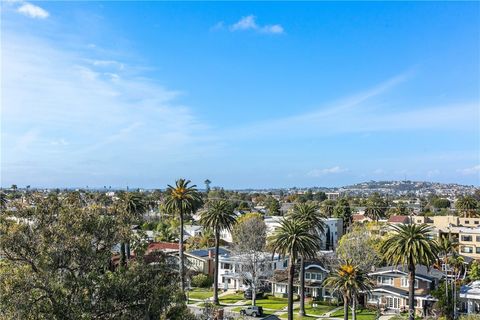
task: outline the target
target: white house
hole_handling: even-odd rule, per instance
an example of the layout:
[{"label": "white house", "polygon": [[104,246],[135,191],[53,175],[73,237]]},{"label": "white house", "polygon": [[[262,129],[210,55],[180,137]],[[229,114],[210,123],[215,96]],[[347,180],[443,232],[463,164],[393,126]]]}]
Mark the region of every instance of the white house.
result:
[{"label": "white house", "polygon": [[[339,240],[343,234],[343,219],[339,218],[328,218],[324,220],[325,226],[326,227],[323,234],[321,236],[321,250],[330,250],[334,249],[337,245]],[[281,221],[284,218],[280,216],[273,216],[269,217],[265,217],[264,221],[267,227],[267,236],[272,235],[279,226]]]},{"label": "white house", "polygon": [[266,282],[273,274],[273,270],[284,270],[288,264],[288,257],[280,257],[278,254],[272,257],[271,253],[263,252],[265,253],[259,253],[254,256],[253,257],[247,254],[237,255],[225,254],[219,255],[218,287],[225,290],[231,289],[236,290],[247,290],[250,286],[249,281],[252,277],[251,266],[254,265],[254,261],[257,266],[255,269],[257,278],[261,282]]},{"label": "white house", "polygon": [[459,298],[460,306],[460,312],[468,314],[480,314],[480,281],[475,281],[467,285],[463,285],[460,290]]}]

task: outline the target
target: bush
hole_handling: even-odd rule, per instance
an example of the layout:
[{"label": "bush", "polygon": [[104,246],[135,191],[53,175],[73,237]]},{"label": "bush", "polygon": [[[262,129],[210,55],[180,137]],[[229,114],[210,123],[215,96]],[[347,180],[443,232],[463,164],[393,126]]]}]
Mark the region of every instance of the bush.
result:
[{"label": "bush", "polygon": [[191,282],[193,287],[197,287],[206,288],[211,287],[213,283],[213,278],[204,274],[199,274],[192,277],[192,281]]}]

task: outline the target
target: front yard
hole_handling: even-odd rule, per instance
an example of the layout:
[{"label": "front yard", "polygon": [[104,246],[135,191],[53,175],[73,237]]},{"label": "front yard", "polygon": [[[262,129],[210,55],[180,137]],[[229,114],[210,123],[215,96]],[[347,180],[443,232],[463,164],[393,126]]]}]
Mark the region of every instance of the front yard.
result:
[{"label": "front yard", "polygon": [[[357,320],[375,320],[377,315],[377,312],[373,310],[363,309],[358,309],[356,312]],[[339,318],[343,318],[344,314],[343,309],[341,309],[332,314],[331,317]],[[351,311],[349,308],[350,313],[349,317],[351,317]]]},{"label": "front yard", "polygon": [[213,296],[213,290],[208,288],[193,288],[192,290],[188,291],[188,293],[187,294],[189,299],[197,299],[204,300]]}]

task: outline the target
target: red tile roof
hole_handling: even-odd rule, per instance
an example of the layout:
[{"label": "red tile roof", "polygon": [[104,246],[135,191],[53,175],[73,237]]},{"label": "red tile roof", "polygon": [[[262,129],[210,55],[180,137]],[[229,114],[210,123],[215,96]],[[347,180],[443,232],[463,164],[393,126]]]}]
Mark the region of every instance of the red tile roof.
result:
[{"label": "red tile roof", "polygon": [[392,216],[388,219],[388,223],[407,223],[409,222],[409,218],[408,216],[400,215],[395,215],[393,216]]},{"label": "red tile roof", "polygon": [[354,222],[357,222],[362,221],[367,219],[368,221],[369,219],[369,218],[362,214],[355,214],[351,216],[353,217],[352,218]]},{"label": "red tile roof", "polygon": [[179,250],[179,245],[178,243],[162,242],[153,242],[149,244],[146,251],[147,254],[153,251],[168,251]]}]

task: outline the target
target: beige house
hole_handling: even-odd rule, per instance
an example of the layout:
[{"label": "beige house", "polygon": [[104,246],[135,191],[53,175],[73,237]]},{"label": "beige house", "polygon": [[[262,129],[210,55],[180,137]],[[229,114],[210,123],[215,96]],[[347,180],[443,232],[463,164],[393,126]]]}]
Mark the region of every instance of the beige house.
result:
[{"label": "beige house", "polygon": [[457,231],[459,231],[459,250],[460,254],[469,257],[480,260],[480,228],[461,228]]},{"label": "beige house", "polygon": [[[400,312],[408,309],[408,292],[409,288],[408,271],[404,266],[391,266],[380,268],[369,274],[377,284],[372,291],[366,297],[366,304],[370,305],[377,306],[386,311]],[[416,265],[415,288],[415,301],[414,303],[416,312],[421,315],[426,314],[436,300],[429,293],[435,288],[442,277],[442,273],[434,269],[428,270],[427,266],[420,265]]]}]

